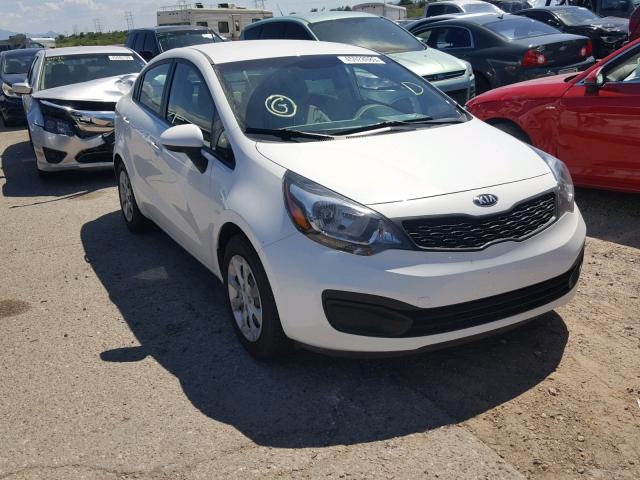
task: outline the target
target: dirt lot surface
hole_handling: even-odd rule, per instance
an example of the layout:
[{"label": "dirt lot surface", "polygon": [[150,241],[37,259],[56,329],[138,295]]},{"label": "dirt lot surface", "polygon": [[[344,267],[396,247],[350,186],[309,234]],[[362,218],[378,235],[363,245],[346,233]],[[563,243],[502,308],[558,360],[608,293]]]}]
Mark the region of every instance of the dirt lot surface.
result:
[{"label": "dirt lot surface", "polygon": [[225,315],[222,290],[215,278],[159,230],[142,236],[130,236],[121,219],[112,174],[75,174],[44,180],[37,177],[25,130],[0,128],[0,479],[55,479],[366,478],[500,478],[567,479],[571,478],[640,479],[640,196],[580,190],[577,197],[589,230],[584,267],[577,297],[570,305],[511,332],[471,344],[411,357],[381,360],[336,359],[301,351],[286,361],[271,365],[256,363],[241,350]]}]

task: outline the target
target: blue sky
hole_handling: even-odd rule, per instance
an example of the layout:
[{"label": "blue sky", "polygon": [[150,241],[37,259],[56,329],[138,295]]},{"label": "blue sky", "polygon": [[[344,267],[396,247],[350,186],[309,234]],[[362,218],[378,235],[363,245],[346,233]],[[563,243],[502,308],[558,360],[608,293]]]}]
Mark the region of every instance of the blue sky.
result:
[{"label": "blue sky", "polygon": [[[132,11],[136,27],[155,25],[157,7],[166,5],[177,4],[179,0],[0,0],[2,7],[0,15],[0,29],[19,32],[36,33],[51,31],[62,33],[72,33],[75,25],[81,31],[94,31],[94,18],[99,18],[103,26],[103,30],[124,30],[126,25],[124,11]],[[361,3],[361,0],[266,0],[265,4],[267,9],[272,10],[276,16],[280,8],[286,14],[292,11],[309,11],[312,7],[329,8],[344,5]],[[253,0],[228,0],[240,6],[253,7]],[[207,6],[220,2],[209,0],[200,0]],[[194,3],[191,0],[186,3]]]}]

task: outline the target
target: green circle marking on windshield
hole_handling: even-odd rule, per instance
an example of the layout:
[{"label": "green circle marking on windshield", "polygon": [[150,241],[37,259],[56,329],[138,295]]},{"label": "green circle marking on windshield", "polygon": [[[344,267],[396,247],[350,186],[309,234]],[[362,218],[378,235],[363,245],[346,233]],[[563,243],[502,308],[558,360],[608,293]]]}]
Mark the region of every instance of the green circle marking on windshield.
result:
[{"label": "green circle marking on windshield", "polygon": [[286,118],[295,116],[297,110],[297,106],[291,98],[280,94],[273,94],[265,99],[265,108],[273,115]]}]

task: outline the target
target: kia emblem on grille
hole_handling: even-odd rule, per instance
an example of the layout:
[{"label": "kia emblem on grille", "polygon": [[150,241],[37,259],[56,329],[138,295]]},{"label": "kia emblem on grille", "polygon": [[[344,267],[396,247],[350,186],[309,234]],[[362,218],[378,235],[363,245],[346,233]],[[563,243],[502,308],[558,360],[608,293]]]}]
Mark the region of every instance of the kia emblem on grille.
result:
[{"label": "kia emblem on grille", "polygon": [[473,203],[481,207],[489,207],[495,205],[498,201],[498,197],[493,194],[481,194],[474,197],[473,199]]}]

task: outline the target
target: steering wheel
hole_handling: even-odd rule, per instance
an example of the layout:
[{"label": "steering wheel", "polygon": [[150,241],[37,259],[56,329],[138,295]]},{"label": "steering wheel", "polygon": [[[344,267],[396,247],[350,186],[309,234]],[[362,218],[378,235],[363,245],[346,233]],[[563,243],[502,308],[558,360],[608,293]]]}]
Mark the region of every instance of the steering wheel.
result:
[{"label": "steering wheel", "polygon": [[365,117],[380,117],[398,115],[402,114],[402,112],[391,107],[387,105],[381,104],[371,103],[373,104],[367,104],[359,108],[355,114],[354,119],[359,119]]}]

